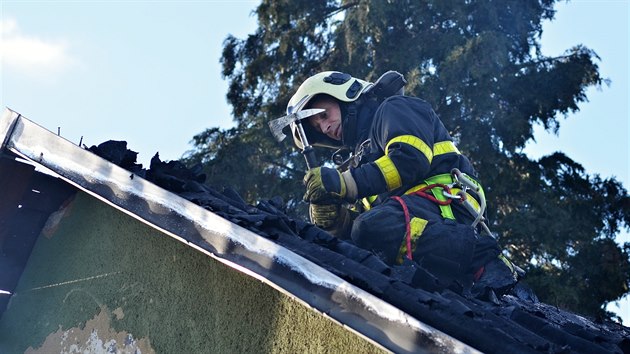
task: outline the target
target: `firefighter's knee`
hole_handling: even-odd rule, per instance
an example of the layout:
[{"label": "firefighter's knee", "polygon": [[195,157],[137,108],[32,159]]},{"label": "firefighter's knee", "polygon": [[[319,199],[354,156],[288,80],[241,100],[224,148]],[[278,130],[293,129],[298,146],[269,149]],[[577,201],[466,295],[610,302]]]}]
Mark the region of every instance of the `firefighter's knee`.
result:
[{"label": "firefighter's knee", "polygon": [[369,250],[373,252],[388,264],[394,264],[398,253],[405,230],[404,219],[394,210],[388,210],[391,208],[375,208],[367,212],[363,213],[354,221],[351,233],[351,237],[355,244],[360,247]]}]

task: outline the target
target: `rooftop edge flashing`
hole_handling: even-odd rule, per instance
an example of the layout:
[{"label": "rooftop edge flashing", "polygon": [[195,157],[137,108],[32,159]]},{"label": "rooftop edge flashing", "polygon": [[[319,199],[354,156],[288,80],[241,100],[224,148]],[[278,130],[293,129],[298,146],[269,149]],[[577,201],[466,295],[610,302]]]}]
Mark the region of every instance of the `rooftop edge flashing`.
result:
[{"label": "rooftop edge flashing", "polygon": [[52,170],[60,178],[102,201],[180,241],[205,253],[234,269],[256,278],[304,304],[382,348],[396,352],[425,352],[432,347],[455,353],[478,353],[476,349],[420,321],[381,299],[345,281],[314,263],[275,243],[227,220],[175,194],[161,188],[47,130],[13,111],[6,109],[0,121],[0,138],[3,142],[2,148],[39,166]]},{"label": "rooftop edge flashing", "polygon": [[6,108],[2,114],[0,118],[0,143],[1,141],[0,149],[4,149],[4,148],[8,141],[10,137],[16,121],[19,117],[18,113],[8,108]]}]

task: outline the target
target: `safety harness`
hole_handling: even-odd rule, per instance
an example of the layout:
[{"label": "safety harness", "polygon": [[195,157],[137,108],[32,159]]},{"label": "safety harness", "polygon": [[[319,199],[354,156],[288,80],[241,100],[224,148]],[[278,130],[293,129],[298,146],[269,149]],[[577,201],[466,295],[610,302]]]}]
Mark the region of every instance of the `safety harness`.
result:
[{"label": "safety harness", "polygon": [[[455,220],[455,216],[451,207],[451,203],[455,200],[461,204],[475,219],[471,226],[476,227],[478,224],[489,236],[494,237],[485,222],[484,214],[486,205],[484,192],[480,184],[457,169],[453,169],[450,174],[440,174],[427,179],[423,183],[408,190],[404,195],[415,195],[429,200],[435,203],[439,206],[443,218]],[[412,261],[412,242],[410,214],[407,205],[401,196],[394,196],[391,198],[400,203],[405,217],[406,231],[405,235],[406,251],[406,257]],[[470,194],[472,191],[477,198]]]}]

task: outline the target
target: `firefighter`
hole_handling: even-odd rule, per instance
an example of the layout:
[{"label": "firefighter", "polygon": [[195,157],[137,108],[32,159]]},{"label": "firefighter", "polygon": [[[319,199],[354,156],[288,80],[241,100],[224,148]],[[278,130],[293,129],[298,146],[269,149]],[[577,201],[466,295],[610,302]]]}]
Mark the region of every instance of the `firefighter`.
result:
[{"label": "firefighter", "polygon": [[[350,239],[358,246],[372,251],[389,264],[401,264],[408,258],[439,273],[462,274],[478,279],[483,271],[483,266],[501,254],[494,237],[480,235],[479,224],[472,226],[483,211],[480,205],[484,190],[469,159],[458,150],[446,128],[428,103],[421,99],[403,95],[404,78],[397,72],[389,71],[373,84],[341,72],[329,71],[314,75],[303,82],[288,103],[288,114],[311,108],[321,108],[326,111],[308,118],[307,124],[303,124],[310,145],[334,148],[349,148],[353,153],[348,168],[344,170],[324,166],[310,169],[303,178],[306,188],[304,200],[310,204],[309,211],[313,223],[341,238]],[[459,175],[474,185],[476,192],[454,188],[457,177],[451,171],[458,171]],[[294,124],[293,135],[295,144],[301,148],[301,142]],[[466,200],[468,208],[461,201]]]}]

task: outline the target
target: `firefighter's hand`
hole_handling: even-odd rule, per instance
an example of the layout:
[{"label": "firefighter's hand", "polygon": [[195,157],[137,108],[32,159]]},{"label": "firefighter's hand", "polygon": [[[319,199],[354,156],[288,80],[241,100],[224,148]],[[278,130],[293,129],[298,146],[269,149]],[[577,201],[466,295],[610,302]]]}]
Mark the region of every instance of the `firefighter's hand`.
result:
[{"label": "firefighter's hand", "polygon": [[310,204],[309,208],[309,212],[310,218],[312,223],[319,227],[324,229],[328,229],[336,225],[339,221],[339,213],[341,208],[341,204]]},{"label": "firefighter's hand", "polygon": [[324,167],[317,167],[308,171],[304,178],[304,183],[306,186],[306,192],[303,199],[307,202],[320,204],[333,203],[339,203],[344,200],[352,202],[357,199],[356,184],[349,171],[345,171],[343,175],[335,169]]}]

